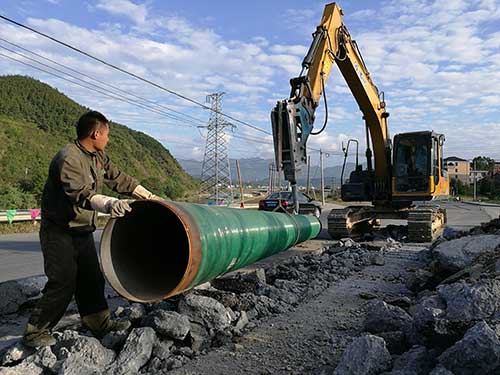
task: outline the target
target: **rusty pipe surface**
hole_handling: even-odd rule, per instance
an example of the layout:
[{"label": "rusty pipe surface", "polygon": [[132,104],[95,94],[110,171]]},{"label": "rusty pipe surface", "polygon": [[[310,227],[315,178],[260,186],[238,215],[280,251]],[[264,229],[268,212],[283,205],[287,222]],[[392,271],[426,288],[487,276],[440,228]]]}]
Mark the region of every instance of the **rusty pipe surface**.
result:
[{"label": "rusty pipe surface", "polygon": [[109,283],[119,294],[128,299],[139,302],[154,302],[168,298],[224,274],[253,263],[261,259],[285,250],[297,244],[317,236],[321,229],[320,220],[311,215],[293,215],[253,210],[244,210],[180,202],[164,201],[136,201],[131,204],[132,211],[122,218],[110,219],[103,231],[100,248],[101,260],[104,273]]}]

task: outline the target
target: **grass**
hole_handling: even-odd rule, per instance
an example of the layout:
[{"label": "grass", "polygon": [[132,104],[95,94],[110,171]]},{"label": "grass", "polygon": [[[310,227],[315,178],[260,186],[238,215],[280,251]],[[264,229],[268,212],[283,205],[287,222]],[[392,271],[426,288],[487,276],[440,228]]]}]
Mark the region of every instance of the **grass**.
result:
[{"label": "grass", "polygon": [[[12,234],[21,233],[34,233],[39,231],[40,227],[40,221],[33,222],[29,221],[24,222],[15,222],[11,224],[5,223],[0,223],[0,235]],[[107,217],[98,217],[98,228],[103,228],[106,224],[109,218]]]},{"label": "grass", "polygon": [[[486,196],[480,196],[478,195],[477,197],[477,201],[489,203],[500,203],[500,198],[490,198]],[[465,195],[461,195],[460,197],[462,201],[474,201],[473,198],[473,196]]]},{"label": "grass", "polygon": [[0,235],[20,233],[29,233],[38,232],[40,227],[40,222],[35,222],[35,223],[26,221],[28,222],[16,222],[11,224],[5,223],[0,223]]}]

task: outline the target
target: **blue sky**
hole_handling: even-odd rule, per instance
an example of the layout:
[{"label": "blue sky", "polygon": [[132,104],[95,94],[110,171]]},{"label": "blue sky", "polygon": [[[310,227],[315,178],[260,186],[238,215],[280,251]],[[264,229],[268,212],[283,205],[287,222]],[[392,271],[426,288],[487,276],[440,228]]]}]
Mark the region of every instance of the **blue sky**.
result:
[{"label": "blue sky", "polygon": [[[307,50],[326,1],[227,1],[91,0],[87,1],[53,0],[4,0],[0,5],[0,13],[45,32],[103,59],[203,103],[207,94],[224,90],[223,112],[270,132],[269,112],[277,101],[289,95],[289,79],[299,73],[301,60]],[[359,46],[373,81],[386,95],[391,135],[406,131],[431,130],[447,134],[446,154],[469,158],[480,154],[500,159],[500,1],[482,0],[461,1],[389,0],[338,2],[344,11],[344,22]],[[102,111],[111,119],[147,133],[159,140],[178,158],[202,160],[206,131],[195,127],[208,122],[209,112],[122,74],[54,43],[0,20],[0,37],[105,82],[198,119],[200,121],[175,120],[105,96],[12,61],[0,56],[0,74],[25,74],[47,82],[83,105]],[[364,144],[363,122],[358,107],[335,66],[326,87],[330,113],[330,122],[325,132],[310,139],[309,146],[339,152],[342,141],[355,137]],[[236,129],[227,135],[231,157],[273,157],[272,137],[236,122]],[[325,165],[339,164],[340,158],[332,152]],[[321,126],[324,114],[322,104],[317,113],[317,126]],[[0,46],[19,51],[0,39]],[[24,59],[0,48],[0,53]],[[317,153],[311,152],[313,160],[317,160]]]}]

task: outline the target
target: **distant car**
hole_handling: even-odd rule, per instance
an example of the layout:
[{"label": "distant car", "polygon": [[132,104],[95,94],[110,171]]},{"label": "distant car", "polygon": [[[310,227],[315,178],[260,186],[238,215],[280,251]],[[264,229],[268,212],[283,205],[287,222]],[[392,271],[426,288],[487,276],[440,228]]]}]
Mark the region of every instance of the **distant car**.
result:
[{"label": "distant car", "polygon": [[[286,191],[284,192],[274,192],[272,193],[264,199],[259,201],[259,210],[281,212],[287,212],[292,213],[294,209],[294,206],[291,192]],[[321,214],[321,206],[320,202],[316,201],[304,193],[298,192],[299,210],[299,214],[312,214],[319,218]]]},{"label": "distant car", "polygon": [[207,198],[207,202],[205,202],[209,205],[226,206],[232,203],[234,197],[231,197],[229,194],[225,193],[221,193],[216,197],[215,193]]}]

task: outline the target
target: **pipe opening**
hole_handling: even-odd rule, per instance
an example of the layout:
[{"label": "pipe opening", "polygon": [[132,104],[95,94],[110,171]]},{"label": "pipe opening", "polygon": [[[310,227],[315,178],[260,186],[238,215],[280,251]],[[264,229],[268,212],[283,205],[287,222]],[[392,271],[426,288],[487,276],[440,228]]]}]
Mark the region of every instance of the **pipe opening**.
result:
[{"label": "pipe opening", "polygon": [[142,302],[160,301],[179,285],[187,269],[190,254],[189,241],[183,224],[179,218],[170,208],[157,202],[147,201],[136,201],[131,204],[132,211],[124,217],[116,219],[112,225],[108,225],[105,230],[101,247],[104,271],[110,284],[121,294],[130,299]]}]

